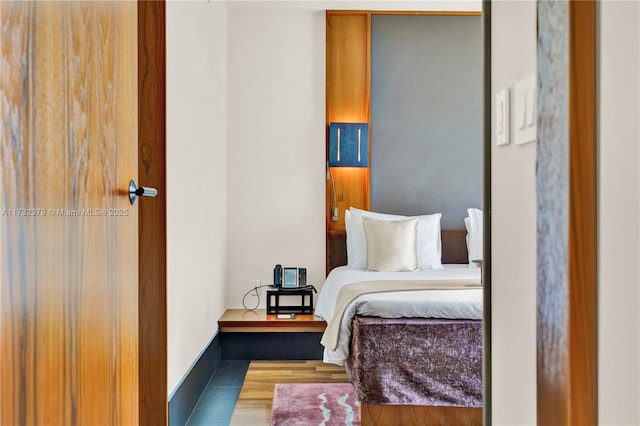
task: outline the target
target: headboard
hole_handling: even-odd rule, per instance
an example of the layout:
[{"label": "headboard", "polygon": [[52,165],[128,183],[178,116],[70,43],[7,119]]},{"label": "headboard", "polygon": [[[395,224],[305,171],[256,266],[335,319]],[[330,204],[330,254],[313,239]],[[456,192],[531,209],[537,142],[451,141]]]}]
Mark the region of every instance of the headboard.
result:
[{"label": "headboard", "polygon": [[[462,230],[441,230],[442,252],[442,264],[465,264],[469,263],[466,242],[466,231]],[[328,257],[327,273],[337,266],[347,265],[346,231],[328,231],[327,249]]]}]

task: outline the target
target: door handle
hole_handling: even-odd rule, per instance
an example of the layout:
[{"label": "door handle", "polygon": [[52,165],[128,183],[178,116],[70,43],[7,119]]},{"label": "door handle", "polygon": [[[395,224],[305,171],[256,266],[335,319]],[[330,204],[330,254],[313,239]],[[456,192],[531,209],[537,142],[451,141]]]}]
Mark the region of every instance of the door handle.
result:
[{"label": "door handle", "polygon": [[149,187],[137,187],[135,180],[131,179],[129,187],[129,198],[132,205],[134,204],[138,196],[152,197],[156,197],[158,193],[157,189]]}]

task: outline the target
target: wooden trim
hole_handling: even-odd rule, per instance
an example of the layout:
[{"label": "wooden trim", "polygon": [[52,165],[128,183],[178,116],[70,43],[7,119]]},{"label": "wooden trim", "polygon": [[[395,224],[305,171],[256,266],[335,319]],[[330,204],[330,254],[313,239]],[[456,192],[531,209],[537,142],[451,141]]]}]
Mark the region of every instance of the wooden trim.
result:
[{"label": "wooden trim", "polygon": [[367,14],[366,43],[367,56],[366,59],[366,84],[367,90],[365,95],[366,97],[365,101],[367,105],[366,119],[369,130],[369,147],[367,155],[368,155],[368,166],[365,170],[365,176],[364,178],[366,183],[365,198],[365,210],[371,210],[371,155],[372,151],[371,146],[371,136],[373,132],[371,120],[371,89],[372,71],[371,67],[372,47],[372,13]]},{"label": "wooden trim", "polygon": [[411,426],[442,425],[464,425],[469,426],[478,425],[482,425],[482,408],[462,407],[438,406],[396,405],[381,405],[361,403],[360,410],[361,426],[368,426],[396,425]]},{"label": "wooden trim", "polygon": [[387,10],[327,10],[327,15],[361,15],[365,14],[370,15],[405,15],[412,16],[416,15],[433,16],[482,16],[482,11],[409,11]]},{"label": "wooden trim", "polygon": [[569,368],[570,386],[568,399],[569,409],[568,424],[597,425],[597,225],[596,221],[597,209],[596,113],[596,21],[594,1],[571,1],[569,5],[569,72],[569,139],[569,266]]},{"label": "wooden trim", "polygon": [[[346,14],[333,14],[328,11],[326,15],[326,128],[332,122],[365,122],[370,124],[370,14],[366,12],[353,12]],[[326,230],[345,230],[344,211],[351,206],[368,210],[370,206],[369,167],[366,168],[332,168],[337,201],[336,205],[339,209],[339,220],[335,222],[331,221],[331,211],[333,200],[331,182],[327,181],[326,188]],[[326,141],[328,154],[329,137]]]},{"label": "wooden trim", "polygon": [[419,16],[417,15],[426,16],[479,16],[483,15],[481,11],[371,11],[370,14],[373,15],[404,15]]},{"label": "wooden trim", "polygon": [[166,177],[165,173],[166,73],[165,1],[138,1],[138,94],[139,98],[138,163],[138,184],[158,188],[157,198],[147,198],[139,201],[139,291],[139,420],[142,425],[156,425],[167,424],[168,419],[167,376],[167,309],[166,286]]},{"label": "wooden trim", "polygon": [[[306,327],[292,326],[286,326],[272,326],[268,327],[260,326],[225,326],[220,328],[221,332],[226,333],[262,333],[269,332],[273,333],[277,332],[296,333],[308,332],[315,333],[324,333],[326,326],[310,326]],[[291,321],[289,320],[280,320],[283,321]]]},{"label": "wooden trim", "polygon": [[569,2],[538,2],[538,94],[538,203],[537,402],[537,420],[539,424],[557,425],[564,424],[594,425],[598,422],[597,377],[597,222],[596,100],[596,18],[594,1]]},{"label": "wooden trim", "polygon": [[326,321],[309,314],[297,314],[294,319],[277,319],[276,315],[267,315],[264,309],[253,311],[249,311],[242,309],[227,309],[218,321],[219,326],[223,332],[323,332],[326,327]]}]

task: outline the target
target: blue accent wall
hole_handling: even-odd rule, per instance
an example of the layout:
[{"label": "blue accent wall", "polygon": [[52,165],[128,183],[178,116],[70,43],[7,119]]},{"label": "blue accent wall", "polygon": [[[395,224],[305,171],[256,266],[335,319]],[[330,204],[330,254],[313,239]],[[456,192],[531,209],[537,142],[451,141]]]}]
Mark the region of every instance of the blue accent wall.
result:
[{"label": "blue accent wall", "polygon": [[371,210],[388,213],[410,215],[442,212],[442,229],[464,229],[463,219],[469,207],[481,207],[482,191],[482,34],[481,16],[421,16],[373,15],[372,20],[372,86],[370,142],[371,176]]}]

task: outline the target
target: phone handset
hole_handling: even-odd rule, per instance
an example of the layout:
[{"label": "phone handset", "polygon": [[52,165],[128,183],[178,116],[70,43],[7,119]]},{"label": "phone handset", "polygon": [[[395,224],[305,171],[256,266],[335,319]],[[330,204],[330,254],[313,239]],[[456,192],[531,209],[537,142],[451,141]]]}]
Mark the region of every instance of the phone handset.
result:
[{"label": "phone handset", "polygon": [[282,267],[280,264],[276,264],[274,268],[274,274],[273,283],[274,287],[280,287],[282,284]]}]

